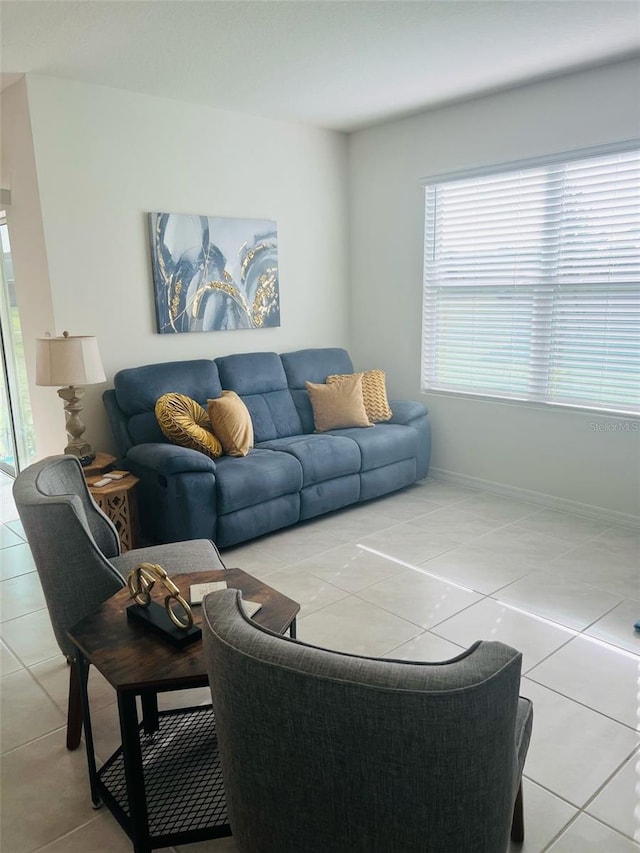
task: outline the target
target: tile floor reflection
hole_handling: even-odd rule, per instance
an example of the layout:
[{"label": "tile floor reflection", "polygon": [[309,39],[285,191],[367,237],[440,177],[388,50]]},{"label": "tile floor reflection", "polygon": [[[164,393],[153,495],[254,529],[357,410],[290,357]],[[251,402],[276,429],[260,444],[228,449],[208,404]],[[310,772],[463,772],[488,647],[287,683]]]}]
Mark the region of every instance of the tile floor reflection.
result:
[{"label": "tile floor reflection", "polygon": [[[525,853],[628,853],[640,850],[640,755],[638,735],[640,636],[631,626],[640,616],[640,532],[430,479],[400,492],[223,552],[225,562],[255,574],[302,603],[297,632],[301,640],[345,651],[404,659],[439,660],[454,656],[477,639],[498,639],[523,651],[522,693],[534,701],[534,731],[525,771],[525,844],[512,847]],[[0,675],[2,775],[2,849],[16,853],[117,853],[132,850],[127,838],[107,810],[91,810],[83,751],[65,750],[65,721],[68,671],[55,643],[35,569],[11,497],[11,481],[0,474]],[[117,713],[111,688],[94,672],[90,685],[97,754],[105,759],[118,743]],[[177,847],[186,853],[236,853],[232,838]],[[206,690],[189,697],[191,703],[206,701]],[[177,703],[179,693],[164,699]]]}]

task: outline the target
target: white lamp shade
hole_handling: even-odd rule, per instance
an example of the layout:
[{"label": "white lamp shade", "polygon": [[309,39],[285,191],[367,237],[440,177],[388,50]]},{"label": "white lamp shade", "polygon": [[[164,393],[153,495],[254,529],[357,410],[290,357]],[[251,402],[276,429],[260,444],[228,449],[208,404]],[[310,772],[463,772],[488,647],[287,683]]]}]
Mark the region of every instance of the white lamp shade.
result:
[{"label": "white lamp shade", "polygon": [[91,336],[66,336],[62,337],[37,339],[36,360],[36,386],[81,386],[100,383],[106,381],[96,338]]}]

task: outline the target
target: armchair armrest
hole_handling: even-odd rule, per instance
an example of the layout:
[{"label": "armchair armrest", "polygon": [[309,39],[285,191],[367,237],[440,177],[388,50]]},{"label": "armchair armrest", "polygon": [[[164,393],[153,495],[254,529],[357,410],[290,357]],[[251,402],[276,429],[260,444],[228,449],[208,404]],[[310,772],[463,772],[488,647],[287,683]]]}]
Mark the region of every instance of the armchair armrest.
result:
[{"label": "armchair armrest", "polygon": [[134,446],[129,449],[126,456],[126,462],[131,465],[134,472],[141,467],[155,472],[160,475],[169,476],[184,473],[194,473],[201,472],[215,474],[216,470],[216,465],[213,459],[198,451],[171,444],[148,443]]}]

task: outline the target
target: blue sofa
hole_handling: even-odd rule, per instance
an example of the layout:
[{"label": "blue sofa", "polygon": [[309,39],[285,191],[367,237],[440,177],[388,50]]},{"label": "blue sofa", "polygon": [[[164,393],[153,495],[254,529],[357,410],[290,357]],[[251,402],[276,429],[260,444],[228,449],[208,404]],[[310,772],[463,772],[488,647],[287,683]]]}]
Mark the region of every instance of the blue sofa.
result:
[{"label": "blue sofa", "polygon": [[[320,348],[287,353],[250,353],[230,355],[211,360],[193,360],[150,365],[122,370],[114,378],[114,389],[106,391],[103,398],[122,463],[141,479],[138,489],[141,525],[145,537],[156,543],[202,538],[212,539],[220,547],[227,547],[329,511],[395,491],[427,476],[430,452],[430,430],[426,408],[419,402],[391,401],[393,419],[369,428],[346,428],[315,434],[313,416],[305,381],[324,383],[328,375],[354,372],[350,356],[343,348]],[[223,456],[214,460],[200,452],[171,444],[164,436],[153,414],[157,398],[168,392],[178,392],[197,400],[206,409],[208,399],[220,396],[222,389],[236,391],[251,412],[256,444],[246,457]]]}]

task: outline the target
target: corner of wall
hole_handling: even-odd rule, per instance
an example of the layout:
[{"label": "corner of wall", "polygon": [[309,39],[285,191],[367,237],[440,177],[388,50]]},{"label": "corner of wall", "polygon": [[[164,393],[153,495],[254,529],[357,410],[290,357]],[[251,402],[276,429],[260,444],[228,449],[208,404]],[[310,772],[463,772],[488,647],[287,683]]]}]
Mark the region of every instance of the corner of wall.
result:
[{"label": "corner of wall", "polygon": [[27,79],[23,77],[0,93],[0,128],[1,150],[0,182],[3,189],[9,191],[11,203],[6,209],[16,284],[16,293],[23,339],[29,391],[34,422],[36,451],[39,458],[60,451],[65,444],[64,416],[59,407],[59,400],[51,388],[40,388],[35,385],[35,339],[48,331],[55,335],[55,321],[50,289],[49,274],[40,203],[40,199],[31,125]]}]

